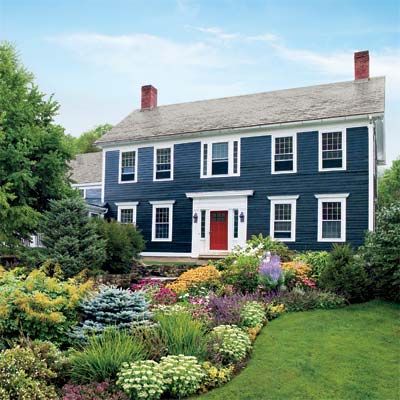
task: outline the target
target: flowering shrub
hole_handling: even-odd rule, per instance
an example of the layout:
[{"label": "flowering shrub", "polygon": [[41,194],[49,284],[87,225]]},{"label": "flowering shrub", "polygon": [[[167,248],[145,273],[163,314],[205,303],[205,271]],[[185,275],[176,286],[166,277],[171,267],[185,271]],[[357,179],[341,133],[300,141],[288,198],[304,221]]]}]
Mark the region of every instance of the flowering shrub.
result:
[{"label": "flowering shrub", "polygon": [[302,262],[295,261],[297,262],[292,262],[282,263],[281,267],[285,271],[291,273],[292,277],[292,283],[294,286],[315,288],[314,277],[312,273],[312,266]]},{"label": "flowering shrub", "polygon": [[231,379],[234,370],[234,366],[225,366],[227,367],[219,366],[215,366],[209,362],[205,362],[201,365],[206,374],[201,386],[201,391],[205,392],[209,389],[221,386],[226,383]]},{"label": "flowering shrub", "polygon": [[251,346],[251,342],[247,334],[237,326],[233,325],[220,325],[213,329],[212,333],[216,341],[214,342],[212,350],[219,356],[220,360],[223,364],[227,364],[239,362],[244,359]]},{"label": "flowering shrub", "polygon": [[169,305],[173,304],[177,302],[177,295],[175,292],[168,288],[160,285],[159,290],[152,294],[151,299],[153,304],[162,304]]},{"label": "flowering shrub", "polygon": [[177,293],[183,292],[188,290],[193,287],[202,286],[206,286],[209,288],[215,287],[219,284],[221,276],[220,272],[213,266],[203,266],[189,270],[183,273],[176,281],[172,283],[167,285],[167,287]]},{"label": "flowering shrub", "polygon": [[261,330],[262,328],[261,326],[257,326],[255,327],[249,327],[245,328],[251,341],[253,342],[254,341]]},{"label": "flowering shrub", "polygon": [[34,351],[30,348],[24,348],[17,346],[11,349],[0,352],[0,398],[6,400],[16,399],[21,400],[44,399],[49,400],[58,399],[55,388],[50,382],[58,376],[55,372],[51,370],[45,361],[35,355]]},{"label": "flowering shrub", "polygon": [[297,262],[301,262],[310,265],[312,269],[312,275],[317,284],[318,283],[318,279],[320,275],[325,268],[329,263],[329,252],[325,251],[306,251],[308,252],[298,254],[294,257],[293,261]]},{"label": "flowering shrub", "polygon": [[78,339],[85,340],[86,335],[91,334],[101,334],[107,327],[112,326],[118,329],[127,329],[138,325],[149,324],[152,316],[148,309],[148,303],[145,298],[143,292],[139,291],[135,292],[125,289],[120,289],[113,286],[107,286],[103,285],[98,293],[82,302],[82,306],[85,319],[81,326],[74,328],[72,336]]},{"label": "flowering shrub", "polygon": [[128,395],[132,399],[136,399],[141,398],[150,400],[159,399],[164,392],[166,387],[161,366],[154,361],[147,360],[145,361],[141,361],[134,363],[127,363],[123,364],[122,368],[118,375],[117,385],[119,385]]},{"label": "flowering shrub", "polygon": [[0,336],[3,340],[19,338],[21,332],[33,339],[49,340],[58,343],[66,342],[67,338],[65,334],[76,322],[78,313],[77,308],[92,286],[91,282],[80,284],[71,279],[67,281],[63,281],[46,276],[45,272],[34,270],[26,276],[12,271],[8,272],[4,271],[0,273]]},{"label": "flowering shrub", "polygon": [[266,321],[265,312],[264,306],[260,303],[255,301],[251,301],[246,303],[241,311],[242,321],[243,326],[251,328],[262,327]]},{"label": "flowering shrub", "polygon": [[62,392],[62,400],[130,400],[122,391],[117,390],[111,385],[109,381],[106,381],[101,383],[93,382],[89,384],[83,385],[78,385],[68,384],[63,387]]},{"label": "flowering shrub", "polygon": [[275,305],[271,303],[267,305],[266,312],[266,316],[268,320],[271,320],[278,317],[280,315],[286,311],[285,306],[284,304],[277,304]]},{"label": "flowering shrub", "polygon": [[139,280],[138,283],[133,284],[130,286],[130,290],[135,292],[138,291],[144,293],[146,300],[151,301],[153,295],[157,293],[162,285],[162,283],[158,280],[157,280],[150,278],[146,278]]},{"label": "flowering shrub", "polygon": [[200,388],[201,383],[205,376],[205,373],[195,357],[191,356],[186,356],[181,354],[179,355],[163,357],[161,358],[160,367],[162,371],[166,388],[166,392],[171,395],[179,398],[193,394]]},{"label": "flowering shrub", "polygon": [[282,282],[282,272],[280,260],[280,257],[275,255],[272,256],[268,255],[262,261],[259,267],[259,278],[261,285],[263,289],[269,291],[278,287]]}]

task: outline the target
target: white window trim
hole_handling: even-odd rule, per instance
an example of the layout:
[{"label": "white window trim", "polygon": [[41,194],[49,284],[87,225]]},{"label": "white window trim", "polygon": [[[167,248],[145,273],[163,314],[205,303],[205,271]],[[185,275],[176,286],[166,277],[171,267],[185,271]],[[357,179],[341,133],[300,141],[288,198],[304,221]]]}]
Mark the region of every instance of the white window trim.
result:
[{"label": "white window trim", "polygon": [[[119,158],[118,179],[118,183],[121,184],[132,183],[136,183],[138,180],[138,173],[137,175],[138,167],[138,163],[139,159],[138,154],[138,148],[136,147],[132,147],[128,148],[129,147],[122,149],[119,150]],[[135,153],[135,169],[134,173],[135,175],[135,179],[133,180],[127,181],[123,181],[121,180],[122,166],[122,153],[128,152],[132,152],[133,150]]]},{"label": "white window trim", "polygon": [[[342,171],[347,169],[347,128],[336,128],[333,126],[319,131],[319,137],[318,141],[319,151],[319,165],[318,170],[319,172],[338,171]],[[323,133],[331,133],[334,132],[342,132],[342,167],[338,168],[322,168],[322,137]]]},{"label": "white window trim", "polygon": [[[272,135],[271,154],[271,174],[290,174],[297,173],[297,132],[289,134],[285,133],[274,134]],[[292,137],[293,139],[293,169],[289,171],[275,171],[275,142],[276,138],[280,138],[281,137]]]},{"label": "white window trim", "polygon": [[[287,242],[296,242],[296,206],[299,195],[289,195],[285,196],[267,196],[270,201],[270,236],[274,239],[278,241]],[[275,238],[274,235],[275,210],[275,204],[291,204],[291,234],[290,238]]]},{"label": "white window trim", "polygon": [[[318,200],[318,236],[317,238],[318,242],[346,242],[346,200],[350,193],[342,193],[340,194],[315,194],[315,196]],[[322,238],[322,202],[341,202],[341,238]]]},{"label": "white window trim", "polygon": [[[172,242],[173,222],[173,205],[175,202],[175,200],[166,200],[162,201],[150,201],[149,203],[153,206],[152,211],[152,241],[155,242]],[[168,208],[169,210],[169,227],[168,238],[156,238],[155,235],[156,231],[155,227],[156,217],[156,209],[159,208]]]},{"label": "white window trim", "polygon": [[[174,178],[174,145],[163,145],[162,144],[154,146],[153,155],[153,182],[172,181]],[[171,172],[170,170],[171,175],[170,178],[162,179],[156,179],[156,175],[157,157],[157,150],[160,149],[167,149],[168,147],[171,151]]]},{"label": "white window trim", "polygon": [[136,225],[137,217],[137,205],[140,203],[136,202],[118,202],[114,204],[117,206],[117,221],[121,223],[121,210],[132,209],[133,211],[133,224]]},{"label": "white window trim", "polygon": [[[217,178],[232,177],[236,177],[240,176],[241,164],[241,142],[240,138],[212,138],[214,139],[202,140],[201,143],[201,151],[200,174],[200,178]],[[217,143],[223,143],[228,142],[228,174],[214,175],[211,174],[212,170],[212,144]],[[237,173],[233,173],[234,153],[234,141],[238,141]],[[203,175],[204,145],[206,144],[208,149],[207,154],[207,174]]]}]

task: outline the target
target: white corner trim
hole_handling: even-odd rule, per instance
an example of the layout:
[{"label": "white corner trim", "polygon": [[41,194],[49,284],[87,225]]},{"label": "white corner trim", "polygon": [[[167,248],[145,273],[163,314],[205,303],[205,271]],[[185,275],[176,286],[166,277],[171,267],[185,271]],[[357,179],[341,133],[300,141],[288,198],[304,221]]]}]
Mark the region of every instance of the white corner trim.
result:
[{"label": "white corner trim", "polygon": [[[174,177],[174,144],[167,145],[157,144],[155,144],[153,150],[153,182],[173,181]],[[157,154],[157,150],[160,149],[167,149],[168,147],[171,151],[171,155],[170,164],[171,162],[170,178],[162,179],[156,179]]]},{"label": "white corner trim", "polygon": [[148,202],[152,205],[173,205],[175,202],[175,200],[161,200],[159,201],[150,201]]},{"label": "white corner trim", "polygon": [[[332,126],[332,127],[320,129],[318,133],[318,172],[342,171],[347,169],[347,128],[343,127],[339,127]],[[342,167],[338,168],[322,168],[322,134],[331,132],[342,132]]]},{"label": "white corner trim", "polygon": [[349,193],[342,193],[338,194],[334,193],[336,194],[315,194],[315,198],[320,199],[336,199],[345,198],[349,197]]},{"label": "white corner trim", "polygon": [[[135,145],[135,147],[128,147],[121,149],[119,149],[119,159],[118,164],[119,162],[118,173],[118,183],[121,184],[137,183],[138,179],[138,164],[139,158],[138,153],[138,149]],[[121,180],[122,166],[122,153],[129,152],[133,152],[131,151],[135,152],[135,169],[134,171],[135,179],[130,181],[123,181]]]},{"label": "white corner trim", "polygon": [[270,200],[276,201],[274,200],[296,200],[301,196],[297,195],[285,195],[283,196],[268,196],[266,197]]},{"label": "white corner trim", "polygon": [[[299,194],[294,196],[270,196],[267,198],[271,201],[270,206],[270,236],[274,239],[278,241],[287,242],[296,242],[296,220],[297,222],[296,213],[297,199],[299,198]],[[278,204],[291,204],[291,233],[290,238],[275,238],[275,206]]]},{"label": "white corner trim", "polygon": [[371,120],[368,126],[368,158],[369,162],[368,169],[369,173],[368,174],[368,182],[369,180],[368,189],[368,230],[373,232],[374,228],[374,214],[375,208],[374,199],[375,187],[374,189],[375,181],[374,177],[375,173],[375,149],[374,126]]},{"label": "white corner trim", "polygon": [[186,197],[195,199],[202,198],[224,197],[232,197],[247,196],[251,196],[254,194],[254,190],[241,190],[237,191],[226,191],[204,192],[190,192],[186,193]]},{"label": "white corner trim", "polygon": [[[272,135],[271,146],[271,174],[292,174],[297,173],[297,133],[295,130],[294,132],[287,134],[289,133],[275,133]],[[282,171],[275,171],[275,142],[276,138],[280,138],[281,137],[292,137],[293,139],[292,145],[293,147],[293,168],[292,170]]]},{"label": "white corner trim", "polygon": [[136,201],[137,202],[115,202],[115,205],[118,207],[131,207],[136,206],[140,203]]},{"label": "white corner trim", "polygon": [[104,203],[105,195],[105,178],[106,164],[106,151],[107,150],[103,149],[102,154],[102,175],[101,194],[101,199],[102,203]]},{"label": "white corner trim", "polygon": [[[317,242],[329,242],[331,243],[336,242],[346,242],[346,225],[347,217],[346,204],[346,200],[349,195],[347,192],[343,194],[330,194],[314,195],[318,200],[318,227]],[[323,202],[331,202],[329,201],[336,202],[341,202],[341,238],[322,238],[322,227],[323,223],[322,218],[322,206]]]}]

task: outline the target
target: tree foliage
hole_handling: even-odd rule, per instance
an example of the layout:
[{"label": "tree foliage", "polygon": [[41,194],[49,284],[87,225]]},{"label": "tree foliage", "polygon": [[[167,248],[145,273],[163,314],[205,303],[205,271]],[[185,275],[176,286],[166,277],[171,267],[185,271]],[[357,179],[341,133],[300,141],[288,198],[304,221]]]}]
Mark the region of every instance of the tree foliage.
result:
[{"label": "tree foliage", "polygon": [[105,256],[105,241],[99,237],[95,223],[89,217],[86,203],[79,197],[73,197],[61,200],[50,200],[50,210],[45,212],[42,227],[43,236],[42,241],[45,247],[45,256],[60,265],[66,278],[71,277],[86,269],[93,271],[99,270],[104,262]]},{"label": "tree foliage", "polygon": [[383,176],[379,179],[378,186],[378,204],[380,208],[389,206],[395,202],[400,200],[400,158],[393,161],[391,168],[386,170]]},{"label": "tree foliage", "polygon": [[72,150],[74,154],[78,154],[96,152],[100,151],[102,150],[93,143],[100,138],[112,128],[112,124],[105,124],[99,125],[92,129],[81,134],[79,137],[75,138],[70,136],[69,138],[71,142]]},{"label": "tree foliage", "polygon": [[21,63],[14,47],[8,43],[0,43],[0,210],[0,241],[9,245],[13,243],[19,243],[21,238],[26,238],[35,231],[40,217],[40,213],[47,209],[48,199],[59,199],[65,196],[70,190],[67,178],[68,164],[71,155],[62,126],[54,124],[54,118],[59,108],[59,104],[51,96],[47,98],[39,89],[35,83],[33,75],[25,69]]}]

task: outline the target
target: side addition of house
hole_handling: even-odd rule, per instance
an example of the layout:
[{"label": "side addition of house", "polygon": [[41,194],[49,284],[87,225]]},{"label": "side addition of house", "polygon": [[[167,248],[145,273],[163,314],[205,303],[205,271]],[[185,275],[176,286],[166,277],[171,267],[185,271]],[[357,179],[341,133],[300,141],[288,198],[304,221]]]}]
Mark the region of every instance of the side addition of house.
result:
[{"label": "side addition of house", "polygon": [[349,242],[356,246],[362,245],[365,231],[374,229],[377,163],[384,163],[384,134],[383,129],[385,81],[383,77],[369,78],[369,52],[355,53],[355,79],[351,81],[241,96],[161,106],[157,106],[157,90],[152,86],[142,86],[141,108],[134,111],[96,142],[102,148],[101,177],[78,187],[86,191],[102,189],[99,205],[107,204],[109,216],[122,222],[136,224],[147,242],[145,256],[205,257],[223,255],[237,245],[242,245],[254,234],[269,235],[288,244],[292,249],[329,249],[334,242]]}]

